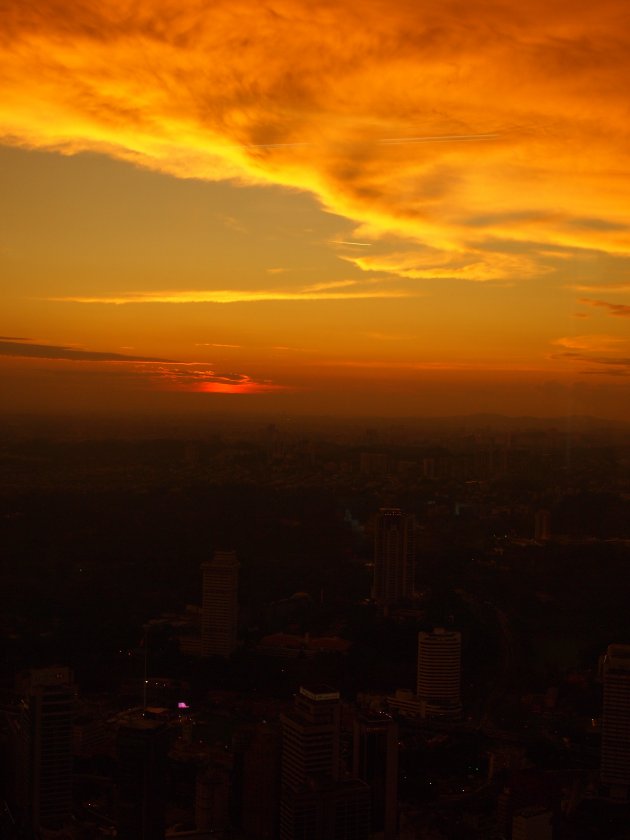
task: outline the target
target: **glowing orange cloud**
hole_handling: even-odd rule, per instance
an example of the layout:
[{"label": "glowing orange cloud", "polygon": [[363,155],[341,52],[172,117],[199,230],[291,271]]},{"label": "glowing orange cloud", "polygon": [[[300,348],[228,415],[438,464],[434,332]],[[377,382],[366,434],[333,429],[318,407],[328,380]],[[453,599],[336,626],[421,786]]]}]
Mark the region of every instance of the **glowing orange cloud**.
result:
[{"label": "glowing orange cloud", "polygon": [[[206,363],[196,362],[176,362],[164,359],[89,350],[58,345],[35,344],[26,338],[0,337],[0,358],[27,360],[44,360],[53,365],[53,369],[68,369],[69,364],[83,368],[88,367],[141,387],[151,386],[157,390],[183,391],[205,393],[250,394],[289,390],[287,386],[272,382],[268,379],[258,380],[245,373],[221,372]],[[225,347],[236,347],[236,345],[215,344],[206,346]]]},{"label": "glowing orange cloud", "polygon": [[408,297],[408,292],[392,289],[376,289],[343,292],[327,290],[340,286],[353,285],[355,281],[349,281],[317,285],[294,291],[278,290],[193,290],[151,291],[121,294],[114,296],[70,296],[58,298],[50,298],[50,300],[93,304],[129,304],[162,303],[176,304],[197,303],[211,303],[220,304],[274,301],[301,301],[388,298]]},{"label": "glowing orange cloud", "polygon": [[266,393],[274,391],[278,391],[287,390],[286,387],[268,383],[261,383],[250,381],[237,383],[213,382],[206,383],[193,390],[205,393],[236,394],[247,394]]},{"label": "glowing orange cloud", "polygon": [[365,271],[393,273],[398,276],[411,279],[460,279],[476,282],[483,282],[508,280],[512,281],[545,273],[550,270],[526,255],[476,252],[472,248],[465,252],[457,251],[448,252],[431,249],[416,252],[392,253],[375,256],[355,257],[347,256],[343,257]]},{"label": "glowing orange cloud", "polygon": [[[630,28],[625,0],[514,3],[510,0],[426,3],[376,0],[275,0],[267,4],[243,0],[135,0],[77,0],[69,6],[64,0],[4,0],[0,56],[0,136],[8,143],[63,152],[96,151],[177,176],[282,185],[312,192],[328,210],[357,221],[356,244],[396,236],[410,244],[405,253],[397,242],[389,256],[353,260],[360,268],[389,272],[420,280],[431,275],[481,281],[535,275],[548,269],[549,249],[591,249],[625,258],[630,254],[628,188],[630,152],[627,94],[630,83]],[[418,246],[435,250],[432,266],[409,256]]]},{"label": "glowing orange cloud", "polygon": [[607,351],[613,349],[620,344],[626,343],[623,338],[607,335],[578,335],[558,338],[553,343],[558,346],[573,350],[586,350],[594,352],[601,351]]},{"label": "glowing orange cloud", "polygon": [[183,364],[156,365],[152,369],[140,371],[143,375],[149,379],[158,390],[204,393],[229,394],[248,394],[265,393],[289,390],[288,386],[283,385],[266,380],[257,380],[245,373],[222,373],[207,365],[200,363],[187,363]]}]

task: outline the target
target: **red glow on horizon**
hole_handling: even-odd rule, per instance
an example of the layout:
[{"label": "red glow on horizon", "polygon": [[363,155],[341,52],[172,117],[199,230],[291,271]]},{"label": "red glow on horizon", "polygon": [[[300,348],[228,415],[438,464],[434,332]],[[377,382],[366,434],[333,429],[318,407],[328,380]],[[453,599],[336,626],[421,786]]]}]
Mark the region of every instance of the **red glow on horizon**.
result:
[{"label": "red glow on horizon", "polygon": [[206,393],[229,394],[241,394],[264,393],[281,390],[286,390],[284,386],[265,383],[260,383],[252,381],[244,381],[240,382],[207,382],[193,389],[198,392]]}]

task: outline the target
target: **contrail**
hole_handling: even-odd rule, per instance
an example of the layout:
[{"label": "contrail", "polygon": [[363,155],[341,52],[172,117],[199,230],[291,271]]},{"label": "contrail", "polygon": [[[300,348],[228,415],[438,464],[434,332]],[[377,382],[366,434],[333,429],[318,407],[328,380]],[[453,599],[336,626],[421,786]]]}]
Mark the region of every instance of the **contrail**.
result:
[{"label": "contrail", "polygon": [[373,243],[368,243],[352,241],[334,240],[330,240],[330,244],[339,244],[352,246],[367,247],[371,247]]},{"label": "contrail", "polygon": [[[386,138],[373,141],[376,144],[389,145],[413,143],[467,142],[483,141],[498,138],[500,135],[496,133],[481,133],[479,134],[444,135],[392,138]],[[257,149],[255,148],[267,149],[303,147],[318,145],[310,142],[296,142],[292,143],[249,144],[240,146],[239,148],[250,149]]]},{"label": "contrail", "polygon": [[375,141],[380,144],[393,144],[416,143],[443,142],[466,142],[487,140],[494,139],[501,135],[494,133],[487,133],[485,134],[451,135],[423,136],[400,138],[388,138]]}]

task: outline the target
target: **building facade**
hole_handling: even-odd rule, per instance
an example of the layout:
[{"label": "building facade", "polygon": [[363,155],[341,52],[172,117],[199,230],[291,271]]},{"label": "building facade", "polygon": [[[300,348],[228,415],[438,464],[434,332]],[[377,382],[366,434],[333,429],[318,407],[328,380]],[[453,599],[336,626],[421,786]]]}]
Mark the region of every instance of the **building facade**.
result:
[{"label": "building facade", "polygon": [[119,726],[116,742],[117,764],[117,801],[116,805],[118,836],[121,840],[165,840],[165,801],[167,789],[167,774],[168,728],[164,722],[151,719],[139,712],[132,715]]},{"label": "building facade", "polygon": [[515,814],[512,821],[512,840],[553,840],[552,813],[545,808],[533,806],[522,810]]},{"label": "building facade", "polygon": [[353,776],[367,783],[370,788],[370,821],[371,833],[388,840],[396,840],[398,824],[398,724],[390,715],[369,711],[360,711],[353,722]]},{"label": "building facade", "polygon": [[279,840],[368,840],[370,816],[370,788],[366,783],[356,779],[340,779],[340,712],[339,693],[327,686],[302,686],[295,698],[294,708],[281,716],[282,740],[280,812]]},{"label": "building facade", "polygon": [[212,559],[202,564],[202,605],[201,628],[201,652],[204,657],[215,656],[230,657],[236,648],[238,616],[238,561],[235,551],[215,551]]},{"label": "building facade", "polygon": [[418,640],[417,695],[421,705],[423,717],[459,717],[462,711],[461,694],[461,635],[458,631],[436,628],[430,632],[419,632]]},{"label": "building facade", "polygon": [[609,645],[603,661],[603,707],[602,730],[601,781],[608,786],[612,797],[627,799],[630,792],[630,645],[616,645]]},{"label": "building facade", "polygon": [[386,609],[390,606],[412,597],[415,590],[416,528],[415,518],[398,508],[381,508],[375,521],[374,570],[372,596],[378,605]]},{"label": "building facade", "polygon": [[65,667],[53,667],[27,671],[18,678],[17,689],[21,699],[21,713],[16,721],[13,736],[15,740],[16,803],[28,816],[28,820],[35,831],[53,825],[58,825],[70,818],[72,811],[73,734],[76,692],[71,670]]}]

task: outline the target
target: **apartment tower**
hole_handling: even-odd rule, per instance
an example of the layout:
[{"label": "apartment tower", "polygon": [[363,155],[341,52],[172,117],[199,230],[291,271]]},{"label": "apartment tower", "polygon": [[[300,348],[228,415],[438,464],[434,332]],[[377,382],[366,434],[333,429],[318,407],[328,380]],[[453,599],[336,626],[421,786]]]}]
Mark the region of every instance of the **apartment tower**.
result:
[{"label": "apartment tower", "polygon": [[610,795],[615,798],[627,799],[630,791],[630,645],[613,644],[609,646],[603,661],[603,709],[602,732],[601,773],[602,782],[609,787]]},{"label": "apartment tower", "polygon": [[380,607],[387,608],[412,596],[415,588],[416,525],[414,517],[404,513],[398,508],[381,508],[376,518],[374,552],[374,573],[372,597]]},{"label": "apartment tower", "polygon": [[118,765],[117,780],[117,815],[118,837],[122,840],[165,840],[165,803],[167,788],[167,754],[169,738],[168,728],[165,723],[149,718],[138,712],[127,719],[118,729],[116,743]]},{"label": "apartment tower", "polygon": [[339,693],[327,686],[315,685],[300,688],[294,702],[294,708],[281,716],[282,739],[280,814],[279,840],[368,840],[369,831],[370,788],[366,783],[356,779],[339,780],[340,712]]},{"label": "apartment tower", "polygon": [[65,667],[51,667],[27,671],[18,678],[17,687],[22,703],[22,709],[14,730],[16,753],[16,792],[19,805],[28,813],[32,827],[36,831],[49,825],[62,823],[72,815],[73,729],[76,693],[71,670]]},{"label": "apartment tower", "polygon": [[202,564],[202,611],[201,634],[201,650],[204,657],[215,656],[230,657],[236,647],[238,612],[238,563],[235,551],[215,551],[212,559]]},{"label": "apartment tower", "polygon": [[461,695],[461,635],[458,631],[436,628],[430,632],[420,632],[418,638],[417,693],[421,706],[422,717],[458,717],[462,712]]},{"label": "apartment tower", "polygon": [[515,814],[512,823],[512,840],[553,840],[552,813],[545,808],[533,806],[522,810]]},{"label": "apartment tower", "polygon": [[371,833],[385,840],[394,840],[397,836],[398,812],[398,724],[391,716],[383,713],[362,710],[357,715],[353,723],[353,775],[370,786],[370,813]]}]

